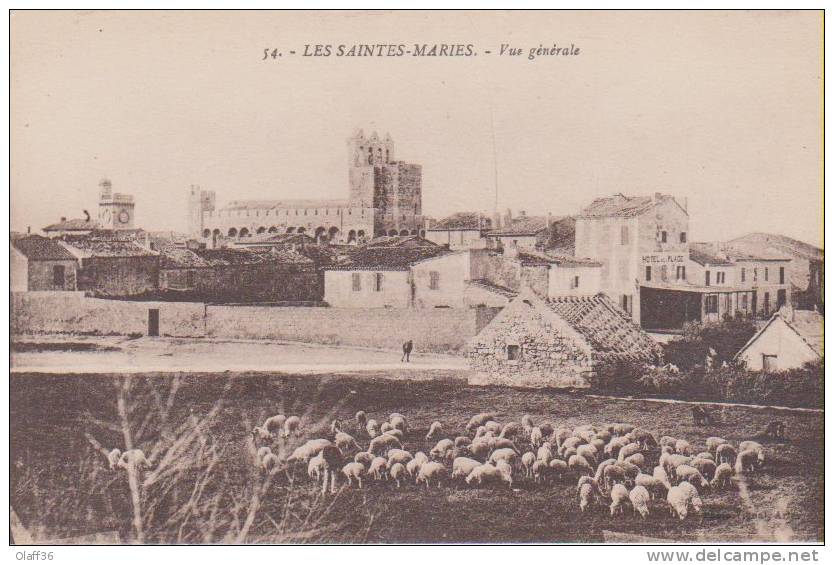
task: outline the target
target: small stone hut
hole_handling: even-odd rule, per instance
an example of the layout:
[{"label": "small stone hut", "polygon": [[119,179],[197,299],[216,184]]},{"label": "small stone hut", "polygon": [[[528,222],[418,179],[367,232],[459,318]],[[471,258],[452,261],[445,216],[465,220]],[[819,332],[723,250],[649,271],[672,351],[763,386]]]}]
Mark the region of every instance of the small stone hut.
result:
[{"label": "small stone hut", "polygon": [[642,363],[658,363],[663,355],[658,344],[636,324],[630,318],[622,309],[602,293],[591,296],[561,296],[544,300],[531,293],[525,293],[514,300],[470,341],[467,357],[475,375],[472,383],[538,387],[585,387],[589,384],[587,379],[601,364],[620,361]]}]

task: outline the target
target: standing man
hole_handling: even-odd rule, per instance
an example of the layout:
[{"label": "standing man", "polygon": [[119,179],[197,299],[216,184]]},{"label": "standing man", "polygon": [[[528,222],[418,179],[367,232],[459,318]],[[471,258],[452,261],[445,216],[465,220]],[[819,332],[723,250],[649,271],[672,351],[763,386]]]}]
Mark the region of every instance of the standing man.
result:
[{"label": "standing man", "polygon": [[412,340],[407,340],[409,341],[404,342],[402,347],[403,349],[403,355],[400,362],[410,362],[410,354],[413,349],[413,344]]}]

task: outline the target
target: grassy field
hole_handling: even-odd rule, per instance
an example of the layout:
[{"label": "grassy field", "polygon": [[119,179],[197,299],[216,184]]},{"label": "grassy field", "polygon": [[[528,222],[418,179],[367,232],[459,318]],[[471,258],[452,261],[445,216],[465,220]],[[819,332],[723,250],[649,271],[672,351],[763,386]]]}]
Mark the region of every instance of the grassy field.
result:
[{"label": "grassy field", "polygon": [[[445,373],[419,375],[332,375],[317,377],[252,374],[144,375],[138,378],[12,374],[11,379],[11,504],[23,522],[39,539],[53,539],[116,530],[123,540],[151,543],[288,542],[404,543],[459,542],[601,542],[604,530],[693,542],[744,541],[819,541],[823,539],[823,415],[810,413],[777,413],[743,408],[724,408],[715,426],[695,428],[687,405],[591,398],[554,391],[525,391],[502,387],[471,387]],[[302,414],[310,437],[323,437],[332,417],[349,418],[360,408],[379,420],[395,411],[405,414],[413,431],[405,440],[406,449],[428,451],[434,443],[423,440],[430,422],[439,419],[450,438],[460,434],[469,416],[482,411],[497,411],[499,421],[519,420],[524,413],[562,425],[619,421],[634,423],[657,434],[686,438],[698,449],[709,435],[719,435],[735,442],[751,438],[773,418],[787,423],[788,441],[767,444],[768,466],[747,485],[746,495],[734,490],[704,495],[704,515],[679,522],[658,501],[646,521],[630,514],[612,519],[602,506],[582,515],[578,510],[574,481],[536,485],[520,480],[514,490],[452,484],[432,489],[371,483],[363,490],[347,489],[322,497],[302,469],[265,480],[254,468],[247,442],[252,426],[273,413]],[[92,442],[107,448],[124,446],[127,438],[151,457],[157,469],[133,501],[125,472],[111,472]],[[773,514],[776,508],[784,509],[782,518]]]}]

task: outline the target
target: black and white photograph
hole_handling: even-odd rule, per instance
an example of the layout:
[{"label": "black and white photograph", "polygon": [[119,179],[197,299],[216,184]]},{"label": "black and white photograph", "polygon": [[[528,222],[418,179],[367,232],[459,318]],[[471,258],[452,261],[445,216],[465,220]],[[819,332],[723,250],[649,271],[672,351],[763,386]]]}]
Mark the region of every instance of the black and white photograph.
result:
[{"label": "black and white photograph", "polygon": [[11,546],[579,544],[600,545],[823,544],[825,540],[824,301],[824,10],[297,11],[153,10],[10,10],[9,480]]}]

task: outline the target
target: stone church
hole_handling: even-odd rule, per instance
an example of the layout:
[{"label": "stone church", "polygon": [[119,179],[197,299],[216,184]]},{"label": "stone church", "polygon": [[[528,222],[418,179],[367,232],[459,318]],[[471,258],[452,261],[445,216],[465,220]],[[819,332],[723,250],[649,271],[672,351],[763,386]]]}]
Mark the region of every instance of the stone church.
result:
[{"label": "stone church", "polygon": [[306,233],[317,240],[348,244],[366,241],[374,237],[386,235],[424,235],[422,208],[422,166],[396,160],[394,141],[387,133],[383,139],[375,132],[367,138],[362,130],[358,131],[347,140],[349,161],[348,172],[348,198],[343,200],[288,199],[280,200],[244,200],[232,201],[218,209],[215,204],[215,192],[202,190],[194,185],[189,190],[189,234],[215,247],[229,240],[286,233]]}]

